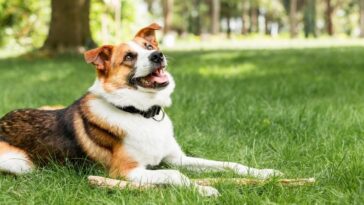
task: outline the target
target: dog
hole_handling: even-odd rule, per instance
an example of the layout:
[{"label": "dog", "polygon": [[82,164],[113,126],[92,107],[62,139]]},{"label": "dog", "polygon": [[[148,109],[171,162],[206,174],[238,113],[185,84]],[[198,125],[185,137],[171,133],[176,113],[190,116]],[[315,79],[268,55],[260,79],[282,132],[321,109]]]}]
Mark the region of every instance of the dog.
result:
[{"label": "dog", "polygon": [[24,174],[30,172],[39,166],[53,160],[61,162],[87,158],[95,162],[100,163],[107,169],[110,176],[144,184],[169,184],[179,186],[191,186],[196,188],[199,193],[205,196],[214,196],[220,194],[215,188],[208,186],[201,186],[194,183],[179,171],[170,169],[160,170],[153,170],[148,168],[158,165],[162,162],[195,170],[203,170],[218,171],[231,170],[239,175],[248,175],[259,178],[266,178],[276,175],[281,175],[281,172],[271,169],[261,169],[251,168],[238,163],[216,161],[186,156],[177,142],[173,132],[172,122],[162,108],[172,105],[171,96],[175,86],[172,75],[167,71],[167,59],[160,50],[156,36],[156,31],[162,27],[154,23],[138,31],[133,40],[117,45],[105,45],[85,52],[84,57],[86,62],[94,65],[96,72],[96,80],[85,95],[66,108],[60,109],[23,109],[12,111],[0,119],[0,171],[16,174]]}]

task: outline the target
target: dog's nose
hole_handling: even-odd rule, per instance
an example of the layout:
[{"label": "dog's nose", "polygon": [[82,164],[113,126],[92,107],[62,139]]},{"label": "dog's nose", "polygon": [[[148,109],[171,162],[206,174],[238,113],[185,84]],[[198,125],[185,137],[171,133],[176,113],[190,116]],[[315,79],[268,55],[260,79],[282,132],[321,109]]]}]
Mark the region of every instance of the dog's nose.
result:
[{"label": "dog's nose", "polygon": [[159,51],[154,51],[156,52],[151,53],[149,57],[150,61],[154,62],[155,63],[162,63],[164,59],[164,57],[163,53]]}]

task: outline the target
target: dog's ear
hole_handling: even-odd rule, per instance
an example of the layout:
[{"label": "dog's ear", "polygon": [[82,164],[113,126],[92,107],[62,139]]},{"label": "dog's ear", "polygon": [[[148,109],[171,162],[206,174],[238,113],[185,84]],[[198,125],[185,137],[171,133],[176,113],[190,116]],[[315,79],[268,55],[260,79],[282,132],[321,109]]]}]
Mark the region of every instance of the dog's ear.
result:
[{"label": "dog's ear", "polygon": [[152,44],[156,46],[158,46],[158,42],[156,38],[155,32],[156,30],[160,30],[162,27],[159,25],[155,23],[153,23],[148,26],[141,29],[135,36],[135,37],[139,37],[143,38]]},{"label": "dog's ear", "polygon": [[91,63],[96,66],[97,70],[102,72],[106,72],[110,65],[111,58],[113,49],[113,46],[111,45],[106,45],[90,50],[86,51],[84,54],[85,61],[88,63]]}]

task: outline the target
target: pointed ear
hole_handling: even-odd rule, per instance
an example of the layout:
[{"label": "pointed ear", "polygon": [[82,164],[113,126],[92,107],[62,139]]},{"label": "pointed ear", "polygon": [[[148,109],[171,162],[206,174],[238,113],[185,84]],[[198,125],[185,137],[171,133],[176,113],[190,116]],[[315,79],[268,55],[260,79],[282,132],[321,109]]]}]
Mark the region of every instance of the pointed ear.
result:
[{"label": "pointed ear", "polygon": [[113,46],[111,45],[104,45],[104,46],[90,50],[86,51],[84,54],[85,61],[88,63],[90,63],[94,64],[99,71],[106,71],[106,69],[110,66],[110,62],[112,54]]},{"label": "pointed ear", "polygon": [[162,27],[159,25],[155,23],[153,23],[148,26],[144,28],[141,29],[135,36],[135,37],[139,37],[143,38],[152,44],[156,46],[158,46],[158,42],[156,38],[155,32],[156,30],[160,30]]}]

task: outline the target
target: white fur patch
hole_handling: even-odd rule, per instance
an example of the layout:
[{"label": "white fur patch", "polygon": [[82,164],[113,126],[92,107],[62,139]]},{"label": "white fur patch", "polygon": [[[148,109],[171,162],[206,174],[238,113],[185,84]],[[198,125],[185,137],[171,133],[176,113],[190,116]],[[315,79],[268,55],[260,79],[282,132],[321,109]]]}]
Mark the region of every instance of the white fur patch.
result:
[{"label": "white fur patch", "polygon": [[32,169],[31,163],[29,161],[25,155],[21,153],[13,152],[5,152],[7,153],[0,154],[0,171],[2,171],[9,172],[15,174],[22,174],[30,172]]}]

